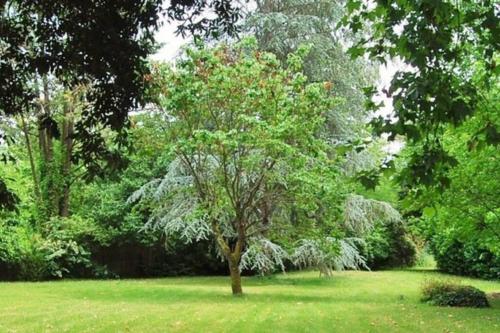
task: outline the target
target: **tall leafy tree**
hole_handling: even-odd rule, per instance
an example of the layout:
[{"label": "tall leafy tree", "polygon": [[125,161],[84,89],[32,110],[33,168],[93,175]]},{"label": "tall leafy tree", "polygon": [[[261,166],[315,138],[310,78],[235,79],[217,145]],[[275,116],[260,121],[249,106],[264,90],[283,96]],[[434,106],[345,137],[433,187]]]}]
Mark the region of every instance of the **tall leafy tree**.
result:
[{"label": "tall leafy tree", "polygon": [[[445,174],[450,180],[449,187],[444,189],[440,186],[429,186],[424,184],[402,187],[400,204],[403,213],[407,215],[416,233],[425,238],[435,256],[439,268],[448,273],[467,275],[485,278],[498,278],[500,274],[500,249],[498,245],[500,237],[500,208],[498,199],[500,188],[497,181],[499,166],[499,149],[497,145],[488,144],[488,140],[494,139],[495,132],[487,129],[500,126],[500,115],[497,111],[500,95],[499,82],[488,83],[482,75],[490,75],[483,62],[477,62],[469,67],[473,74],[472,79],[482,98],[474,113],[458,126],[448,125],[443,132],[441,140],[444,148],[458,163]],[[398,162],[404,164],[409,162],[414,155],[421,153],[421,145],[411,144],[404,149]]]},{"label": "tall leafy tree", "polygon": [[158,26],[160,1],[140,1],[104,2],[88,0],[76,3],[69,1],[3,1],[1,8],[2,40],[1,87],[0,110],[7,115],[15,115],[25,112],[31,108],[39,95],[42,78],[53,75],[65,86],[69,88],[78,84],[89,84],[90,88],[87,94],[89,104],[76,128],[75,136],[79,136],[82,143],[79,155],[91,166],[96,156],[110,160],[114,157],[104,150],[100,129],[107,128],[118,131],[126,124],[128,112],[142,102],[142,93],[144,86],[143,74],[147,72],[146,58],[154,49],[154,32]]},{"label": "tall leafy tree", "polygon": [[378,165],[382,164],[382,160],[373,154],[377,145],[373,144],[367,125],[369,114],[364,105],[369,101],[363,92],[364,88],[374,83],[377,76],[376,64],[362,59],[351,59],[346,47],[358,40],[358,35],[339,29],[338,25],[346,11],[344,1],[286,0],[262,0],[256,2],[258,8],[248,15],[244,25],[246,32],[256,36],[261,50],[274,53],[285,64],[288,54],[295,52],[300,45],[309,45],[310,51],[304,59],[303,71],[309,82],[323,82],[328,86],[334,87],[328,91],[333,96],[339,98],[340,102],[327,114],[323,133],[339,151],[343,150],[347,157],[345,168],[350,177],[355,172],[364,185],[372,187],[378,183]]},{"label": "tall leafy tree", "polygon": [[[159,78],[163,81],[159,84],[160,102],[172,123],[168,130],[172,144],[171,151],[175,158],[165,178],[148,184],[136,193],[135,197],[141,197],[151,189],[154,197],[160,199],[160,207],[154,211],[153,221],[162,225],[167,233],[180,232],[187,239],[214,238],[221,253],[228,263],[231,276],[233,294],[241,294],[240,264],[245,250],[252,239],[262,235],[263,230],[270,227],[264,218],[264,209],[262,205],[269,197],[276,204],[292,199],[299,181],[318,168],[328,172],[325,148],[320,140],[316,139],[316,132],[322,123],[322,113],[333,103],[326,96],[321,85],[306,85],[304,76],[279,69],[279,63],[272,55],[258,52],[246,42],[235,48],[220,47],[212,51],[190,51],[187,58],[179,62],[176,70],[168,69]],[[297,65],[298,59],[292,57],[292,64]],[[308,181],[318,180],[317,175]]]},{"label": "tall leafy tree", "polygon": [[[401,174],[403,183],[445,186],[450,183],[446,173],[457,162],[443,146],[442,135],[449,125],[459,125],[476,112],[484,99],[472,74],[475,64],[483,64],[486,75],[482,76],[482,84],[489,84],[498,80],[498,68],[496,61],[500,44],[498,5],[495,1],[431,1],[427,0],[411,1],[405,0],[381,1],[348,0],[347,4],[348,16],[342,21],[351,32],[361,32],[368,24],[368,31],[361,40],[353,45],[350,51],[354,57],[365,55],[383,62],[389,58],[398,57],[406,65],[395,74],[390,86],[384,93],[393,98],[394,116],[380,117],[372,123],[378,133],[389,133],[392,140],[398,135],[404,135],[410,143],[417,143],[420,147],[412,156],[405,171]],[[500,141],[499,130],[488,118],[492,115],[484,115],[483,127],[477,132],[487,143],[497,145]],[[370,108],[377,109],[380,105],[372,103]],[[377,91],[372,88],[368,95],[373,95]]]},{"label": "tall leafy tree", "polygon": [[[230,33],[235,31],[235,24],[239,17],[239,10],[227,0],[199,1],[173,1],[164,9],[161,0],[147,0],[101,1],[97,0],[71,1],[66,0],[48,1],[1,0],[0,5],[0,102],[0,116],[12,116],[28,112],[40,94],[40,83],[44,77],[56,77],[68,90],[81,83],[89,86],[86,96],[88,104],[79,121],[75,123],[73,136],[79,138],[80,145],[73,150],[74,155],[84,163],[90,173],[99,174],[103,171],[101,161],[115,167],[119,158],[116,150],[125,144],[126,128],[129,124],[128,112],[144,104],[143,92],[145,84],[144,75],[148,74],[147,56],[154,51],[154,33],[159,25],[160,15],[166,15],[171,20],[179,20],[179,32],[205,33],[214,34],[219,30]],[[115,137],[116,144],[115,149],[109,150],[102,135],[104,129],[110,129],[118,133]],[[216,15],[209,19],[202,17],[206,10],[212,10]],[[9,195],[2,195],[2,199],[8,200]]]},{"label": "tall leafy tree", "polygon": [[246,267],[270,272],[275,266],[284,268],[284,260],[289,257],[297,266],[315,266],[328,275],[333,268],[358,267],[363,261],[351,240],[342,239],[341,225],[344,221],[354,229],[360,222],[370,224],[379,212],[390,219],[395,215],[390,206],[375,202],[369,202],[358,196],[351,197],[347,204],[355,208],[343,216],[341,207],[345,197],[345,190],[340,181],[340,158],[322,134],[326,113],[334,108],[335,99],[329,96],[323,83],[309,83],[301,71],[302,58],[307,52],[302,48],[289,56],[287,69],[281,69],[278,59],[272,54],[258,51],[253,40],[246,40],[234,47],[220,46],[212,50],[189,50],[186,57],[179,61],[175,68],[156,67],[158,72],[153,78],[157,101],[164,111],[173,162],[164,177],[146,184],[131,197],[130,201],[141,199],[152,201],[153,212],[148,225],[163,229],[168,236],[177,235],[186,241],[205,239],[213,239],[222,257],[228,262],[233,294],[242,294],[240,270]]},{"label": "tall leafy tree", "polygon": [[39,220],[47,220],[54,216],[66,217],[70,216],[70,195],[73,184],[89,174],[84,170],[76,174],[75,169],[78,164],[73,155],[75,147],[79,147],[80,141],[74,135],[75,124],[80,118],[87,105],[85,99],[86,87],[82,85],[77,87],[70,91],[66,90],[54,81],[44,80],[44,86],[42,98],[38,100],[31,113],[20,115],[18,125],[22,130],[26,149],[30,164],[33,182],[34,197],[38,207]]}]

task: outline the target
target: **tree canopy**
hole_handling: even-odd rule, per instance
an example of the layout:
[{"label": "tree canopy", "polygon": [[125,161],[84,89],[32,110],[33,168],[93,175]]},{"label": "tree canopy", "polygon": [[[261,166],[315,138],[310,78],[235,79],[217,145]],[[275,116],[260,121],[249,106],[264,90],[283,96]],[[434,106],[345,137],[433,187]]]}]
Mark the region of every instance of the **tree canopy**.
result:
[{"label": "tree canopy", "polygon": [[366,98],[363,93],[363,88],[373,83],[376,76],[375,66],[361,59],[352,60],[346,50],[346,45],[356,40],[353,34],[342,34],[336,27],[345,12],[343,2],[334,2],[307,0],[294,0],[292,1],[257,1],[257,9],[246,18],[244,24],[245,30],[254,35],[258,41],[260,49],[266,51],[274,53],[284,64],[288,55],[294,52],[302,45],[307,45],[311,48],[304,60],[303,71],[310,82],[330,82],[332,86],[330,93],[340,99],[335,108],[327,114],[326,131],[334,144],[356,141],[361,131],[365,130],[367,112],[364,106]]},{"label": "tree canopy", "polygon": [[[215,34],[219,31],[234,34],[239,11],[228,0],[204,1],[173,1],[164,9],[161,0],[122,1],[27,1],[5,0],[0,2],[0,106],[0,121],[4,121],[3,117],[24,114],[37,107],[39,97],[43,89],[42,81],[48,77],[53,78],[68,89],[83,84],[89,86],[83,97],[87,102],[72,135],[78,142],[72,152],[71,158],[81,160],[91,174],[102,174],[103,167],[116,167],[122,165],[120,151],[127,143],[126,138],[130,112],[144,105],[145,76],[148,72],[147,57],[155,51],[154,34],[160,24],[160,18],[166,15],[168,19],[178,21],[180,33]],[[11,207],[13,195],[2,185],[2,207]],[[116,132],[113,146],[107,145],[102,133],[106,129]],[[0,144],[5,145],[12,141],[6,138],[6,133],[0,131]],[[202,17],[209,8],[216,13],[211,19]],[[43,126],[50,126],[52,120],[48,114]],[[3,152],[5,159],[8,153]]]},{"label": "tree canopy", "polygon": [[[456,160],[443,147],[442,136],[448,125],[459,125],[478,110],[483,100],[478,84],[471,74],[472,68],[481,63],[486,74],[481,77],[481,83],[488,84],[495,82],[498,76],[497,60],[500,43],[498,8],[494,1],[375,1],[348,0],[347,5],[348,14],[342,22],[353,33],[361,33],[361,39],[351,47],[350,52],[355,57],[365,55],[383,63],[393,57],[403,61],[406,67],[396,73],[389,88],[382,92],[393,99],[394,115],[379,117],[372,122],[377,133],[389,133],[389,138],[393,139],[398,135],[404,135],[410,142],[420,144],[420,150],[416,151],[402,177],[405,183],[447,186],[450,182],[445,172],[456,164]],[[477,132],[478,136],[489,144],[498,145],[500,136],[498,128],[488,119],[491,115],[484,115],[484,127]],[[371,110],[377,110],[381,104],[370,103]],[[371,97],[377,91],[373,88],[366,91]]]},{"label": "tree canopy", "polygon": [[[145,199],[155,202],[149,225],[164,230],[167,236],[180,235],[185,241],[213,239],[223,258],[228,261],[234,295],[241,293],[240,270],[246,268],[258,268],[262,271],[270,271],[276,266],[284,268],[283,262],[289,250],[293,250],[290,258],[297,266],[317,266],[327,275],[332,268],[357,267],[364,263],[351,239],[344,239],[342,230],[349,229],[355,232],[358,224],[373,225],[373,219],[397,220],[400,216],[388,205],[356,196],[347,199],[340,169],[343,155],[337,153],[324,134],[325,114],[335,109],[335,98],[329,96],[330,85],[326,83],[309,83],[301,71],[302,59],[308,52],[304,47],[289,55],[287,68],[283,70],[276,56],[258,50],[254,41],[245,39],[235,46],[222,45],[213,49],[190,49],[173,69],[153,65],[157,73],[152,79],[159,105],[164,113],[172,161],[165,176],[146,184],[132,196],[129,200]],[[346,199],[345,216],[342,206]]]}]

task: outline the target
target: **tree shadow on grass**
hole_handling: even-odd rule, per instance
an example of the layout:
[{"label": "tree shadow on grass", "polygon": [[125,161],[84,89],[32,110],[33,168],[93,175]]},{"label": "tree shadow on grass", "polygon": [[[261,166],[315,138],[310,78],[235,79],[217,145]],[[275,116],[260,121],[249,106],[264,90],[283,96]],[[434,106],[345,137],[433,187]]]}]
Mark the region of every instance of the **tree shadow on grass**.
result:
[{"label": "tree shadow on grass", "polygon": [[293,277],[293,275],[282,275],[280,276],[274,276],[254,277],[245,281],[246,284],[252,286],[275,286],[279,285],[290,286],[298,285],[302,287],[306,287],[311,286],[311,287],[322,286],[335,286],[349,278],[345,276],[325,277]]},{"label": "tree shadow on grass", "polygon": [[[306,297],[290,295],[280,295],[277,299],[274,295],[260,295],[246,294],[241,297],[233,297],[230,293],[230,288],[225,292],[221,291],[217,292],[211,292],[192,290],[194,291],[185,291],[181,292],[169,290],[164,292],[155,291],[149,292],[141,292],[141,294],[120,293],[106,294],[102,293],[96,294],[86,297],[87,300],[117,303],[137,303],[160,304],[191,303],[205,303],[210,304],[242,302],[250,300],[253,302],[264,301],[268,301],[272,298],[274,302],[296,302],[309,300],[317,302],[326,299],[325,297]],[[81,298],[77,295],[70,295],[76,298]]]},{"label": "tree shadow on grass", "polygon": [[407,269],[395,270],[392,271],[408,272],[415,273],[420,273],[424,275],[428,275],[429,277],[436,276],[441,279],[448,279],[460,281],[461,280],[468,280],[486,282],[496,282],[496,280],[489,280],[478,277],[463,275],[457,275],[444,272],[437,269],[433,269],[405,268]]},{"label": "tree shadow on grass", "polygon": [[[339,293],[334,293],[330,289],[318,295],[318,289],[314,290],[315,293],[308,294],[301,282],[299,293],[294,287],[287,290],[278,291],[255,289],[256,285],[247,284],[243,286],[245,294],[241,297],[232,297],[229,284],[213,286],[200,285],[178,286],[173,285],[163,286],[159,285],[149,288],[131,288],[118,290],[112,288],[96,290],[79,290],[66,293],[61,297],[67,298],[108,303],[170,304],[191,303],[224,304],[230,303],[235,304],[242,303],[303,303],[396,303],[397,301],[392,297],[373,298],[369,293],[354,295]],[[271,288],[275,287],[272,285],[262,285]]]},{"label": "tree shadow on grass", "polygon": [[[295,277],[291,275],[252,276],[246,276],[242,277],[244,287],[247,286],[292,286],[296,285],[302,287],[330,286],[334,286],[350,278],[346,276],[322,277]],[[224,287],[229,285],[229,276],[217,276],[215,277],[193,277],[171,278],[136,280],[151,282],[158,285],[188,285],[219,286]]]},{"label": "tree shadow on grass", "polygon": [[402,269],[394,269],[391,271],[408,272],[414,273],[435,274],[443,274],[445,273],[441,273],[438,269],[434,268],[404,268]]}]

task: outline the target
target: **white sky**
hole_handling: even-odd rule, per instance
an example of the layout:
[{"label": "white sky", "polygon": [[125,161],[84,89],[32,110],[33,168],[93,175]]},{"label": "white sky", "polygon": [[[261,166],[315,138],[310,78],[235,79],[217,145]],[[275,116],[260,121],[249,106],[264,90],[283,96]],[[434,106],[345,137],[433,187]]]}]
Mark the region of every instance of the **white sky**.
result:
[{"label": "white sky", "polygon": [[153,60],[164,61],[169,61],[173,60],[180,50],[180,48],[189,41],[184,39],[180,36],[175,36],[176,24],[171,24],[165,23],[156,34],[156,41],[164,45],[152,58]]}]

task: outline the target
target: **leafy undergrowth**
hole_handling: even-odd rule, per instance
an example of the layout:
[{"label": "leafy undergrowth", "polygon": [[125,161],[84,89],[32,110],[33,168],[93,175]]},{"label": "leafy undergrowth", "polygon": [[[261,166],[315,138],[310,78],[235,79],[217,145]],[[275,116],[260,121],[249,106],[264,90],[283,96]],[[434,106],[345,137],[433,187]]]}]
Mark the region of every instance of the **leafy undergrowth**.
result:
[{"label": "leafy undergrowth", "polygon": [[[349,272],[336,273],[332,279],[319,278],[317,272],[302,272],[263,278],[243,278],[245,297],[235,298],[230,295],[229,280],[223,277],[176,278],[139,280],[71,281],[32,283],[0,283],[0,332],[223,332],[227,331],[250,332],[489,332],[500,331],[500,298],[490,298],[491,308],[481,309],[438,307],[420,303],[420,286],[424,280],[443,276],[434,271],[409,271]],[[462,282],[475,286],[490,294],[500,291],[500,282],[464,279]]]}]

